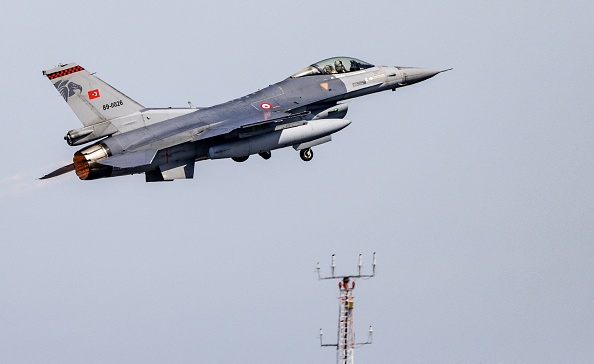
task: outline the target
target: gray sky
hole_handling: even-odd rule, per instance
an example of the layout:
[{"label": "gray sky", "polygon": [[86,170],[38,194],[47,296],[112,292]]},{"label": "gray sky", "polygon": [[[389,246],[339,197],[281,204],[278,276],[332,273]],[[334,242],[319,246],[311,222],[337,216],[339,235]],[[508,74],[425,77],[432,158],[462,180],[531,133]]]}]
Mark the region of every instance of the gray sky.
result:
[{"label": "gray sky", "polygon": [[[368,268],[373,250],[378,253],[378,277],[357,285],[355,319],[359,340],[365,340],[367,326],[374,325],[374,345],[356,350],[357,363],[594,363],[594,133],[594,46],[594,5],[591,1],[451,2],[433,1],[363,3],[302,1],[289,4],[276,1],[231,2],[151,1],[128,5],[118,1],[9,2],[3,6],[0,30],[3,52],[0,77],[4,129],[0,136],[0,226],[0,363],[191,363],[334,363],[335,351],[318,347],[318,329],[324,328],[328,342],[335,338],[337,282],[318,282],[314,270],[317,260],[328,273],[331,253],[337,253],[338,273],[353,272],[359,252]],[[146,106],[211,105],[239,97],[280,80],[317,60],[340,55],[356,57],[374,64],[455,69],[415,86],[353,100],[347,118],[354,121],[328,144],[318,147],[313,162],[303,163],[292,149],[277,150],[268,162],[255,157],[240,165],[229,160],[198,162],[194,180],[146,185],[143,175],[84,182],[72,174],[42,182],[34,179],[70,161],[75,150],[62,140],[67,130],[80,127],[77,119],[41,71],[62,62],[76,62]]]}]

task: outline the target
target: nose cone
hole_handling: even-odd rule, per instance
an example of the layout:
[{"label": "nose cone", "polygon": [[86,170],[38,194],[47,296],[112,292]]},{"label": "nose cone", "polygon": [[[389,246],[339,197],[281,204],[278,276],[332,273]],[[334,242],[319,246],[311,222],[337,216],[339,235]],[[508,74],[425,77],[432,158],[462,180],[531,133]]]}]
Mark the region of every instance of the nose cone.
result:
[{"label": "nose cone", "polygon": [[428,79],[438,74],[449,70],[438,71],[432,69],[409,67],[398,67],[402,73],[402,85],[409,85],[417,83]]}]

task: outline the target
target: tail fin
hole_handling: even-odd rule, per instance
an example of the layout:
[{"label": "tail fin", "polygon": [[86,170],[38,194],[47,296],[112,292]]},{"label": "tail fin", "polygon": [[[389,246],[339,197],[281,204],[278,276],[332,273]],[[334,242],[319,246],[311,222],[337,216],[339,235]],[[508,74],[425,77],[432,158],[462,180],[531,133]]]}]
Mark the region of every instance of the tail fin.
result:
[{"label": "tail fin", "polygon": [[85,127],[131,114],[144,109],[144,107],[80,66],[74,63],[60,66],[49,70],[43,71],[43,75],[47,76],[52,83],[68,104]]}]

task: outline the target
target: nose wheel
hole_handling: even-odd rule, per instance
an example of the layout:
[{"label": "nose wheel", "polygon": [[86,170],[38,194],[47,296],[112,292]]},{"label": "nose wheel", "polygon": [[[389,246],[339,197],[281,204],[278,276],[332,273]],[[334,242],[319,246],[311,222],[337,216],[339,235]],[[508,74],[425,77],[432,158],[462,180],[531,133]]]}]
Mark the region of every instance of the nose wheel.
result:
[{"label": "nose wheel", "polygon": [[310,148],[307,148],[300,150],[300,158],[304,161],[311,161],[313,157],[313,150]]}]

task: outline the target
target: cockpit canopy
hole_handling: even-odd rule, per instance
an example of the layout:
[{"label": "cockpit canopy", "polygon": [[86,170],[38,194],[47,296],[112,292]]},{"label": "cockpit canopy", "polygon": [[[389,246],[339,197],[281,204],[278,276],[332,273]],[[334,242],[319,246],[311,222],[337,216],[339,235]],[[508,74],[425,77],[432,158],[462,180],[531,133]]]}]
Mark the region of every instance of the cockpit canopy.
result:
[{"label": "cockpit canopy", "polygon": [[307,67],[291,76],[291,78],[295,78],[313,75],[333,74],[348,73],[374,67],[373,65],[357,59],[348,57],[337,57],[326,59]]}]

